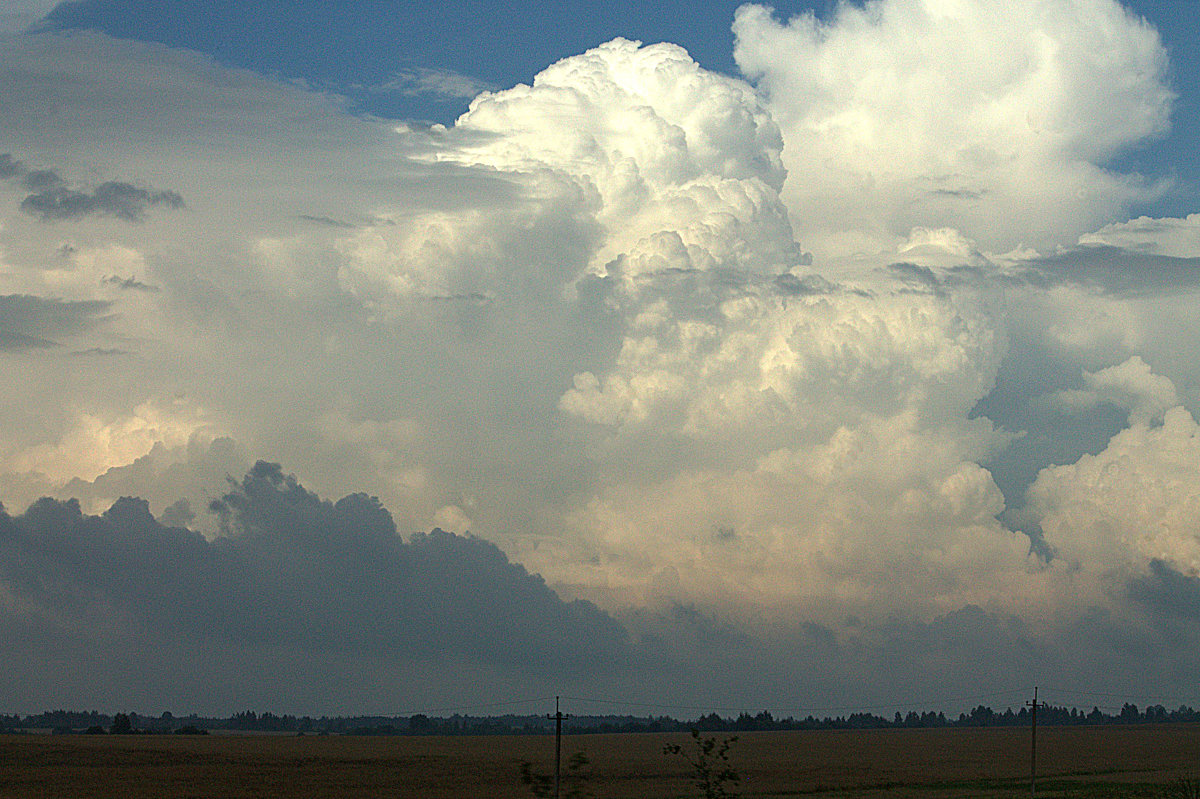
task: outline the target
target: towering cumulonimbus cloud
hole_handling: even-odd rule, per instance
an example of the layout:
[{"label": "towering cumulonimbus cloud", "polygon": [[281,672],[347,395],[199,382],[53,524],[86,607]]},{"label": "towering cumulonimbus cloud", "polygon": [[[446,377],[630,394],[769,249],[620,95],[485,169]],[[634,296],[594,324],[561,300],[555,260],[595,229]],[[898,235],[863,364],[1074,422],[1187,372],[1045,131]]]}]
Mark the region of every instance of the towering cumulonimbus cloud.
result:
[{"label": "towering cumulonimbus cloud", "polygon": [[[612,603],[637,602],[649,593],[734,607],[805,602],[815,617],[902,607],[921,614],[949,611],[964,600],[1008,606],[1021,580],[1033,596],[1045,591],[1048,578],[1025,537],[995,520],[1007,507],[984,463],[1014,437],[972,411],[993,387],[1008,345],[995,276],[1003,269],[979,251],[1068,239],[1141,193],[1135,178],[1109,174],[1100,165],[1122,147],[1164,130],[1170,95],[1163,85],[1162,51],[1154,33],[1113,5],[1097,6],[1096,24],[1070,25],[1054,10],[982,8],[979,14],[898,0],[841,10],[826,23],[805,16],[781,27],[762,9],[743,8],[736,22],[739,62],[761,89],[700,69],[681,48],[616,40],[548,67],[529,85],[479,95],[454,127],[429,133],[427,160],[500,180],[508,192],[502,204],[406,215],[379,209],[385,223],[342,236],[342,286],[365,301],[389,303],[419,296],[516,305],[600,302],[614,349],[593,351],[558,394],[559,425],[582,445],[597,478],[579,491],[585,502],[554,511],[565,534],[545,534],[519,556],[577,592]],[[1003,40],[1003,24],[1028,24],[1041,49],[996,49],[993,60],[971,61],[941,22],[980,46]],[[1077,92],[1090,52],[1099,49],[1115,71],[1134,67],[1141,84]],[[1024,218],[1056,227],[1014,233]],[[910,64],[912,41],[919,41],[927,60]],[[554,236],[557,252],[530,244]],[[1010,134],[1013,118],[1037,112]],[[567,316],[558,336],[583,321]],[[810,265],[809,241],[822,257]],[[1104,115],[1121,108],[1119,126]]]},{"label": "towering cumulonimbus cloud", "polygon": [[[749,85],[704,71],[678,47],[617,40],[549,67],[531,85],[480,95],[452,130],[434,131],[430,159],[503,177],[512,187],[512,202],[494,209],[419,215],[349,235],[342,244],[351,257],[341,276],[362,297],[466,296],[467,289],[502,304],[529,302],[529,287],[547,303],[601,301],[619,347],[591,355],[595,368],[576,371],[556,403],[565,432],[580,439],[599,479],[581,489],[585,503],[556,511],[564,534],[548,535],[520,556],[574,590],[613,603],[638,602],[666,570],[675,575],[673,596],[745,609],[756,602],[783,608],[803,597],[823,619],[884,604],[938,612],[965,598],[1002,594],[1006,579],[1026,569],[1028,541],[993,520],[1003,506],[994,483],[976,461],[1001,441],[986,421],[966,418],[993,380],[1004,342],[992,328],[986,298],[971,290],[951,292],[930,267],[978,260],[969,243],[951,230],[916,230],[901,254],[906,265],[889,271],[879,258],[853,286],[821,278],[795,240],[779,192],[784,183],[779,129]],[[561,231],[573,263],[545,259],[520,240],[552,234]],[[914,581],[897,592],[889,573]],[[838,585],[844,606],[825,603]]]},{"label": "towering cumulonimbus cloud", "polygon": [[[710,669],[717,694],[748,668],[775,675],[745,696],[795,697],[798,675],[890,698],[957,673],[963,686],[997,679],[1039,658],[1067,668],[1083,659],[1047,642],[1076,641],[1106,670],[1138,681],[1148,668],[1123,635],[1190,680],[1200,627],[1176,610],[1198,591],[1194,489],[1200,218],[1122,220],[1121,209],[1157,188],[1118,170],[1112,157],[1165,130],[1171,101],[1163,49],[1154,30],[1109,0],[973,2],[874,0],[784,22],[750,5],[734,21],[744,81],[704,70],[679,46],[615,40],[547,66],[530,84],[481,93],[453,126],[383,125],[302,88],[220,66],[201,55],[95,35],[22,37],[0,51],[0,77],[13,99],[0,112],[15,141],[0,153],[0,356],[25,378],[24,393],[0,395],[0,470],[6,546],[29,566],[0,579],[0,626],[19,632],[27,610],[47,635],[22,673],[33,675],[61,651],[111,653],[80,632],[99,617],[130,641],[151,609],[237,658],[250,651],[274,684],[296,659],[320,694],[332,673],[373,702],[373,687],[436,684],[422,660],[399,671],[386,639],[408,640],[423,659],[440,646],[490,679],[506,674],[524,692],[492,611],[501,606],[547,632],[512,644],[548,673],[556,636],[579,642],[578,658],[634,655],[635,681],[674,694],[693,690],[679,675]],[[29,531],[50,529],[74,558],[97,532],[114,570],[223,563],[172,608],[160,590],[85,570],[61,582],[68,595],[110,593],[108,603],[56,627],[60,606],[29,587],[61,573]],[[146,196],[49,219],[20,205],[63,179],[78,186],[173,187],[188,205],[173,212]],[[403,589],[419,576],[430,603],[455,601],[442,587],[473,579],[464,616],[422,616]],[[285,463],[320,495],[369,494],[330,505],[266,464],[232,488],[225,480],[259,458]],[[483,536],[547,584],[462,536],[396,537],[437,526]],[[210,622],[217,610],[270,642],[226,634]],[[45,119],[38,109],[78,105],[93,112]],[[167,662],[189,646],[186,636],[159,651]],[[556,599],[592,598],[614,616]],[[320,624],[309,638],[295,618],[307,612]],[[446,625],[445,635],[409,628],[417,621]],[[628,650],[613,616],[633,631]],[[279,624],[250,618],[262,606]],[[256,599],[233,608],[221,596]]]},{"label": "towering cumulonimbus cloud", "polygon": [[744,5],[734,21],[737,65],[764,93],[784,136],[788,181],[783,195],[806,248],[827,256],[886,248],[916,226],[957,228],[991,252],[1069,244],[1122,212],[1129,203],[1152,196],[1158,189],[1138,177],[1108,168],[1115,155],[1167,131],[1173,95],[1167,84],[1168,57],[1155,29],[1113,0],[1090,0],[959,3],[936,0],[873,0],[864,4],[840,3],[827,20],[808,12],[780,22],[765,5]]}]

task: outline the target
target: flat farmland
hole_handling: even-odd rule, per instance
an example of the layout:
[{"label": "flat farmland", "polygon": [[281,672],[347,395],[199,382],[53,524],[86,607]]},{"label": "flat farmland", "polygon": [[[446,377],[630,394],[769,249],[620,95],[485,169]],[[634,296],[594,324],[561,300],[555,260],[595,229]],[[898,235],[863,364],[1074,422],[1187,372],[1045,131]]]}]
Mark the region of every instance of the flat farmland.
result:
[{"label": "flat farmland", "polygon": [[[513,799],[533,796],[519,778],[519,763],[530,760],[537,772],[552,773],[553,736],[417,737],[287,736],[53,736],[0,736],[0,798],[138,797],[392,797]],[[1028,797],[1029,729],[968,729],[770,732],[742,733],[730,754],[743,779],[739,792],[743,797]],[[1093,727],[1048,727],[1038,729],[1039,796],[1084,797],[1184,797],[1177,784],[1181,777],[1200,777],[1200,725],[1133,725]],[[671,798],[699,795],[689,783],[689,767],[681,758],[662,754],[665,743],[693,744],[686,734],[564,735],[563,756],[586,752],[592,777],[582,786],[595,799]]]}]

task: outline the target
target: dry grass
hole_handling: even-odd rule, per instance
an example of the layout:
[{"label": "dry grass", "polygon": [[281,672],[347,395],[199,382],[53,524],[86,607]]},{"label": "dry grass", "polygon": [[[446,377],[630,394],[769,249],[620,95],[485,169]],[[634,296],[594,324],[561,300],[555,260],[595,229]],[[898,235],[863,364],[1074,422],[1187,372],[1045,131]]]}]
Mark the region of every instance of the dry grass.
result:
[{"label": "dry grass", "polygon": [[[517,777],[519,762],[526,760],[549,772],[554,743],[551,737],[394,737],[390,738],[225,736],[0,736],[0,797],[60,799],[72,797],[168,798],[203,797],[389,797],[521,799],[530,796]],[[744,797],[1028,797],[1028,731],[1023,729],[948,729],[763,733],[743,733],[731,754],[744,778],[741,792]],[[1181,777],[1200,772],[1200,725],[1039,729],[1039,796],[1163,797]],[[663,744],[686,741],[687,735],[567,736],[563,756],[585,749],[596,777],[589,787],[597,799],[665,798],[691,796],[683,761],[662,755]]]}]

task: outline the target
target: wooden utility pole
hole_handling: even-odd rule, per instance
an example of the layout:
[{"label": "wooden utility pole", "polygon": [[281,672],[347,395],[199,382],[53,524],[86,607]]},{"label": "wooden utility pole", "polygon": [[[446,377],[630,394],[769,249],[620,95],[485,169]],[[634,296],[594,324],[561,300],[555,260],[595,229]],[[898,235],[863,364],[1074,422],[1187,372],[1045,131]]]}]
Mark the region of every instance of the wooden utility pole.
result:
[{"label": "wooden utility pole", "polygon": [[1034,696],[1032,702],[1026,702],[1025,705],[1031,708],[1031,748],[1030,775],[1031,797],[1036,797],[1036,716],[1037,708],[1039,704],[1037,696],[1037,688],[1035,685]]},{"label": "wooden utility pole", "polygon": [[555,799],[559,799],[560,795],[561,759],[561,744],[562,722],[565,718],[569,718],[569,715],[561,713],[559,707],[559,697],[556,695],[556,710],[553,716],[547,715],[547,718],[555,720],[556,724],[555,735],[555,766],[554,795]]}]

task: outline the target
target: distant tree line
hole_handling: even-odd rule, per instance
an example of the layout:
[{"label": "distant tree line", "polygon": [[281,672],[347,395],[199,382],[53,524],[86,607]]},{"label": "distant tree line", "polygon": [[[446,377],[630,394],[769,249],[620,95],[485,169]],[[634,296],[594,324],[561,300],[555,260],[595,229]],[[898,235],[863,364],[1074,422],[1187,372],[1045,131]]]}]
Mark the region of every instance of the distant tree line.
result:
[{"label": "distant tree line", "polygon": [[[389,735],[450,735],[543,734],[552,730],[553,722],[541,715],[466,716],[432,717],[423,714],[390,717],[384,716],[311,717],[246,710],[228,717],[176,716],[167,711],[156,717],[122,712],[110,716],[94,711],[55,710],[33,715],[0,714],[0,732],[47,729],[60,733],[192,734],[215,730],[309,734]],[[705,732],[736,732],[793,730],[1027,726],[1030,722],[1029,708],[995,710],[981,704],[969,712],[948,718],[943,712],[896,713],[890,718],[869,713],[853,713],[842,716],[775,718],[769,711],[725,717],[713,712],[693,720],[680,720],[668,716],[576,715],[563,728],[573,733]],[[1162,705],[1151,705],[1141,709],[1127,702],[1120,710],[1108,714],[1095,706],[1089,711],[1051,705],[1038,706],[1039,725],[1084,725],[1200,722],[1200,712],[1185,705],[1171,711]]]}]

